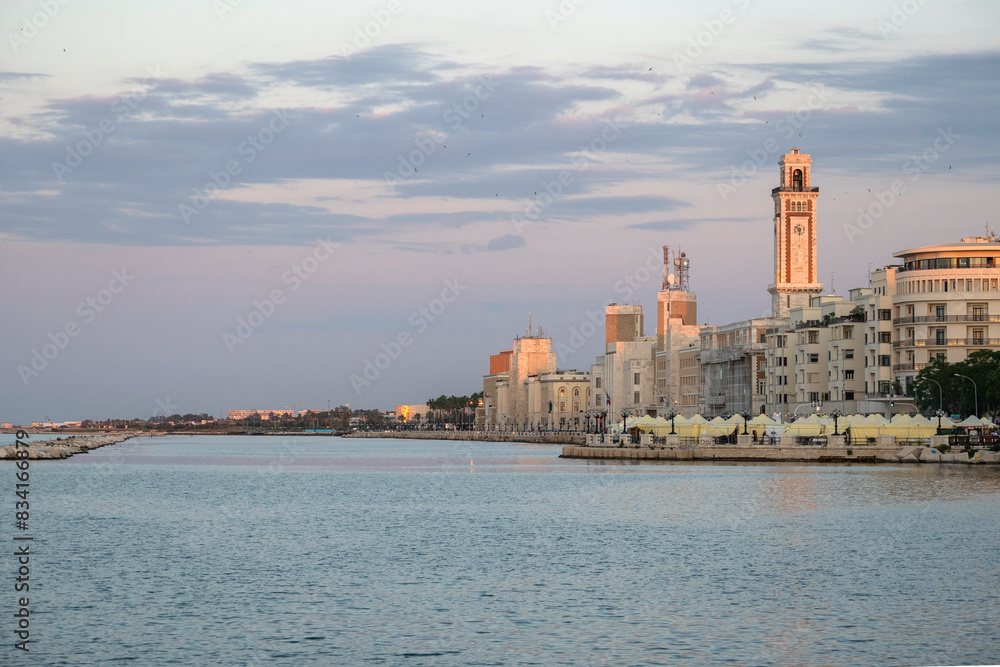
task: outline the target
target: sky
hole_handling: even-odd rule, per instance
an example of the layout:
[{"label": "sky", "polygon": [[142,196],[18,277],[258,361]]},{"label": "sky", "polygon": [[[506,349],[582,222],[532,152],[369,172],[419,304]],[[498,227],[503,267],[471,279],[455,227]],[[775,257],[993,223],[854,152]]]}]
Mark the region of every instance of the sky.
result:
[{"label": "sky", "polygon": [[867,285],[869,270],[892,263],[894,251],[985,233],[999,207],[1000,12],[990,0],[874,0],[813,3],[756,0],[602,2],[597,0],[360,2],[231,0],[119,1],[7,0],[0,18],[0,273],[4,298],[0,343],[0,420],[20,423],[253,409],[385,408],[480,391],[490,355],[506,349],[533,324],[553,339],[560,369],[587,369],[603,350],[603,309],[610,302],[642,304],[653,336],[663,244],[687,253],[701,323],[720,324],[769,314],[773,253],[772,200],[780,155],[795,147],[813,157],[812,184],[818,187],[819,277],[832,294]]}]

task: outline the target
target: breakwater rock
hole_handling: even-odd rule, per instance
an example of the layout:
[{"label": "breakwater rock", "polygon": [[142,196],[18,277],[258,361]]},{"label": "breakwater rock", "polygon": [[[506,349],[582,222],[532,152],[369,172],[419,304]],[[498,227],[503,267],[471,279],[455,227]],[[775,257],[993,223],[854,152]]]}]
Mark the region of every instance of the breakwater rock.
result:
[{"label": "breakwater rock", "polygon": [[358,431],[343,435],[347,438],[369,438],[447,440],[526,443],[531,444],[561,444],[565,445],[584,444],[586,436],[582,434],[561,433],[507,432],[443,431]]},{"label": "breakwater rock", "polygon": [[[72,436],[50,440],[39,441],[22,439],[22,442],[28,442],[28,460],[45,459],[60,459],[101,447],[122,442],[131,438],[139,436],[148,436],[154,434],[143,432],[130,432],[80,436]],[[16,458],[16,445],[12,444],[0,447],[0,460],[11,460]]]}]

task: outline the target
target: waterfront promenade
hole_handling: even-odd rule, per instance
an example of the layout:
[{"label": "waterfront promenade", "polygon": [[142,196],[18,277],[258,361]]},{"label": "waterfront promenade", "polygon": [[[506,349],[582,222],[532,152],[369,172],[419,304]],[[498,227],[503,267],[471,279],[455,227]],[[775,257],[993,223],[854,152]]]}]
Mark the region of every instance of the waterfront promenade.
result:
[{"label": "waterfront promenade", "polygon": [[750,436],[739,436],[735,444],[717,444],[712,436],[701,438],[697,444],[682,445],[679,437],[666,436],[657,442],[650,436],[642,436],[639,441],[615,441],[607,436],[588,435],[584,445],[563,446],[561,457],[568,458],[643,460],[708,460],[788,462],[927,463],[1000,464],[1000,452],[975,447],[949,448],[947,436],[933,436],[925,446],[897,443],[894,436],[880,436],[870,445],[849,444],[843,436],[829,436],[816,444],[809,445],[797,444],[795,437],[782,437],[779,442],[765,445],[754,443]]}]

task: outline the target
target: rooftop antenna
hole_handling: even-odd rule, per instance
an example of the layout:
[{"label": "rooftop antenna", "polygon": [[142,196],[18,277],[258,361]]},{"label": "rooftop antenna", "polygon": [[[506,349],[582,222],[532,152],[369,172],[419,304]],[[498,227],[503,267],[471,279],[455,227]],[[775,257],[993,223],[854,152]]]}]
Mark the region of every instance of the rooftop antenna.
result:
[{"label": "rooftop antenna", "polygon": [[663,274],[661,291],[666,291],[671,283],[668,279],[669,275],[669,247],[665,245],[662,246],[663,252]]},{"label": "rooftop antenna", "polygon": [[531,312],[529,312],[529,326],[527,330],[527,337],[531,337],[532,324],[531,323]]},{"label": "rooftop antenna", "polygon": [[834,285],[834,281],[836,274],[836,272],[831,272],[830,294],[830,295],[834,295],[836,294]]}]

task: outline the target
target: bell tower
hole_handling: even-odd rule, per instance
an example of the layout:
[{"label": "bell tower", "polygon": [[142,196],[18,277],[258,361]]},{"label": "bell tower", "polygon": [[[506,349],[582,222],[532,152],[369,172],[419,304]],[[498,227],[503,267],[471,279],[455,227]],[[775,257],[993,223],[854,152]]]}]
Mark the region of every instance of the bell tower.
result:
[{"label": "bell tower", "polygon": [[798,148],[792,148],[790,153],[783,155],[779,161],[780,173],[780,185],[772,190],[774,205],[774,282],[767,288],[772,296],[772,317],[787,317],[789,309],[808,306],[810,298],[819,295],[824,287],[817,280],[817,204],[819,187],[811,187],[811,155],[800,153]]}]

